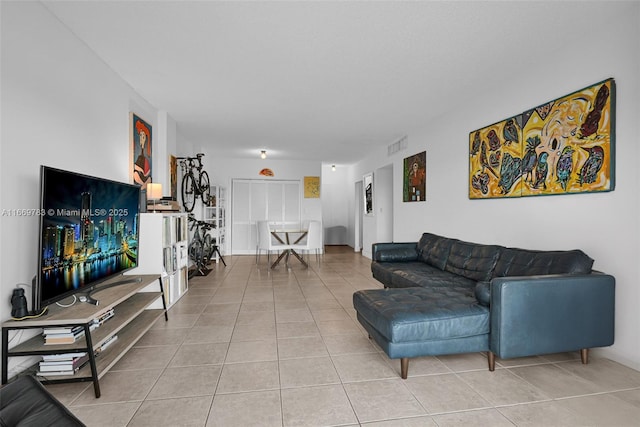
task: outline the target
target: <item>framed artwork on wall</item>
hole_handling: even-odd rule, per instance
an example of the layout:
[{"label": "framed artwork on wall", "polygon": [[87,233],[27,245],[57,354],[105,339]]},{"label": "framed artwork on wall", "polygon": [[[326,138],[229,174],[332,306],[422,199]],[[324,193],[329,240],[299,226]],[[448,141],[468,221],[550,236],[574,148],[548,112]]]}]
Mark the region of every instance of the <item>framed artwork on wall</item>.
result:
[{"label": "framed artwork on wall", "polygon": [[133,176],[133,183],[141,185],[141,189],[145,190],[148,183],[152,181],[152,126],[134,113],[130,113],[130,156],[131,168]]},{"label": "framed artwork on wall", "polygon": [[426,151],[404,158],[404,175],[403,198],[403,202],[417,202],[426,200],[425,192],[426,188]]},{"label": "framed artwork on wall", "polygon": [[320,177],[316,176],[304,176],[304,198],[320,198]]},{"label": "framed artwork on wall", "polygon": [[374,215],[374,208],[373,177],[373,173],[368,173],[363,176],[363,187],[364,209],[364,214],[370,216]]},{"label": "framed artwork on wall", "polygon": [[177,200],[177,183],[178,179],[177,168],[178,170],[177,161],[177,157],[173,155],[169,155],[170,175],[170,183],[171,199],[175,201]]},{"label": "framed artwork on wall", "polygon": [[479,199],[604,192],[613,191],[615,187],[615,79],[608,79],[526,111],[518,115],[469,133],[469,199]]}]

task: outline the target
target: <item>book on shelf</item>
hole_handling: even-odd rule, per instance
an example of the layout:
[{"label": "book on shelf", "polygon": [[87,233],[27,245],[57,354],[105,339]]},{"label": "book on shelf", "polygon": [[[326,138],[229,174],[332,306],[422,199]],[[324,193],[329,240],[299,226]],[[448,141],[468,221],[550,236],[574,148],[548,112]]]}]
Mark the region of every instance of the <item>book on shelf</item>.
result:
[{"label": "book on shelf", "polygon": [[87,354],[86,352],[71,352],[73,353],[68,353],[50,354],[42,355],[42,361],[69,361],[79,357],[81,357]]},{"label": "book on shelf", "polygon": [[163,265],[166,271],[170,274],[172,274],[175,270],[174,261],[173,263],[174,253],[174,247],[170,246],[168,247],[163,248]]},{"label": "book on shelf", "polygon": [[89,360],[89,354],[85,352],[80,356],[70,359],[64,359],[47,361],[45,360],[39,362],[39,370],[42,372],[49,372],[70,371],[74,371],[79,369],[85,365]]},{"label": "book on shelf", "polygon": [[75,343],[78,339],[82,338],[85,334],[84,327],[78,331],[62,334],[44,334],[44,345],[67,344],[71,344]]},{"label": "book on shelf", "polygon": [[99,355],[99,353],[105,350],[111,345],[118,339],[118,335],[113,335],[102,343],[98,349],[96,349],[96,355]]},{"label": "book on shelf", "polygon": [[71,353],[51,355],[44,355],[43,360],[39,363],[36,375],[41,376],[52,376],[73,375],[89,362],[89,354],[86,352],[80,352],[78,353]]},{"label": "book on shelf", "polygon": [[73,370],[52,371],[37,371],[36,374],[38,376],[42,376],[46,377],[53,376],[57,376],[74,375],[79,369],[80,368]]},{"label": "book on shelf", "polygon": [[84,326],[80,325],[75,326],[61,327],[47,327],[43,328],[43,335],[50,335],[57,334],[63,335],[72,334],[82,330]]},{"label": "book on shelf", "polygon": [[93,330],[97,328],[103,324],[108,320],[113,317],[115,313],[113,308],[111,308],[111,309],[94,319],[90,322],[89,326],[90,330]]}]

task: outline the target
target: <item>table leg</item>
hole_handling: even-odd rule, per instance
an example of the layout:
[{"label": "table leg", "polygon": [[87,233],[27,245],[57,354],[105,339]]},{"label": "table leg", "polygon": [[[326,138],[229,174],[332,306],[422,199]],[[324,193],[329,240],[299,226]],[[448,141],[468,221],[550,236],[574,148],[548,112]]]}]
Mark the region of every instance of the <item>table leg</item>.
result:
[{"label": "table leg", "polygon": [[299,237],[295,240],[294,244],[298,244],[305,236],[307,236],[308,233],[309,232],[305,231],[301,233]]},{"label": "table leg", "polygon": [[305,261],[296,251],[292,249],[291,252],[294,256],[298,258],[298,260],[306,267],[304,268],[308,268],[308,264]]},{"label": "table leg", "polygon": [[271,266],[271,269],[275,268],[279,263],[286,254],[287,256],[288,252],[289,251],[283,251],[279,256],[274,262]]},{"label": "table leg", "polygon": [[279,235],[274,231],[272,231],[271,234],[280,244],[285,244],[285,243]]}]

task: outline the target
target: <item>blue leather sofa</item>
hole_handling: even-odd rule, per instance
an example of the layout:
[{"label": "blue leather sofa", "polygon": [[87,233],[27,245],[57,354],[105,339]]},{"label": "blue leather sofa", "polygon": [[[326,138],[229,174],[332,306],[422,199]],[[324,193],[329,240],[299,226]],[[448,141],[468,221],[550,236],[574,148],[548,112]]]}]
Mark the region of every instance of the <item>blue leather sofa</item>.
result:
[{"label": "blue leather sofa", "polygon": [[384,289],[362,290],[354,293],[353,300],[358,320],[391,359],[401,359],[401,377],[407,378],[409,357],[488,351],[489,371],[495,370],[495,355],[502,359],[580,350],[583,363],[588,363],[588,349],[612,345],[614,340],[614,316],[615,280],[613,276],[592,271],[593,260],[580,250],[558,251],[538,251],[479,244],[424,233],[419,242],[403,243],[377,243],[372,246],[372,272],[374,277],[384,285]]},{"label": "blue leather sofa", "polygon": [[0,388],[0,427],[38,427],[42,426],[53,427],[84,427],[85,425],[77,418],[59,401],[33,376],[26,375],[20,377]]}]

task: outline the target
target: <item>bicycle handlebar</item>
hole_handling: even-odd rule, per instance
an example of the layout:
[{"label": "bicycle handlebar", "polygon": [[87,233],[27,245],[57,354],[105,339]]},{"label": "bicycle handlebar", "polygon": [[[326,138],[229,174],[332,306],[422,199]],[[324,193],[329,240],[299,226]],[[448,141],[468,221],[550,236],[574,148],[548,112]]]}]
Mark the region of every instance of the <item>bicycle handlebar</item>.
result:
[{"label": "bicycle handlebar", "polygon": [[205,229],[209,229],[216,228],[215,224],[212,224],[206,221],[196,219],[194,215],[189,213],[188,218],[188,220],[193,223],[192,224],[189,229],[191,230],[195,228],[196,227],[201,227]]},{"label": "bicycle handlebar", "polygon": [[196,157],[176,157],[177,160],[191,160],[191,161],[195,160],[199,160],[206,155],[203,153],[198,153],[197,152]]}]

